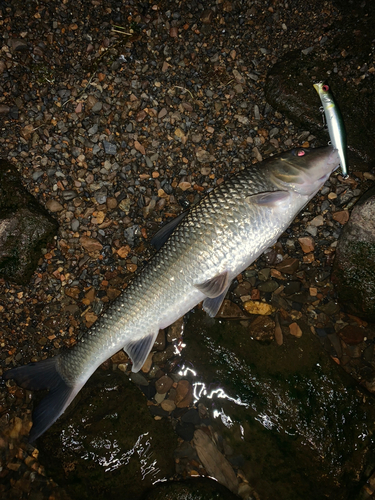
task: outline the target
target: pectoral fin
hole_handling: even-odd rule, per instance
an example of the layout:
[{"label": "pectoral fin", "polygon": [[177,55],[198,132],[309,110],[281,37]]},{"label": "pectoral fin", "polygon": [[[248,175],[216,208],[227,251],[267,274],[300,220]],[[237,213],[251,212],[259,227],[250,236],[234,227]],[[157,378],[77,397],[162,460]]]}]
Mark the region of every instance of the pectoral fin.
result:
[{"label": "pectoral fin", "polygon": [[225,291],[227,290],[228,286],[228,272],[224,271],[223,273],[219,274],[203,283],[194,286],[203,293],[209,298],[215,298],[221,295]]},{"label": "pectoral fin", "polygon": [[151,244],[158,250],[163,246],[175,229],[182,220],[188,213],[188,210],[180,214],[171,221],[164,225],[154,236],[151,241]]},{"label": "pectoral fin", "polygon": [[256,204],[264,206],[273,207],[275,208],[288,202],[290,198],[290,194],[288,191],[284,191],[278,190],[279,191],[264,192],[251,195],[246,198],[246,202],[250,204]]},{"label": "pectoral fin", "polygon": [[133,364],[132,368],[132,372],[136,373],[141,369],[145,362],[153,346],[159,331],[158,329],[157,331],[147,335],[139,340],[132,342],[127,343],[122,349],[129,355]]}]

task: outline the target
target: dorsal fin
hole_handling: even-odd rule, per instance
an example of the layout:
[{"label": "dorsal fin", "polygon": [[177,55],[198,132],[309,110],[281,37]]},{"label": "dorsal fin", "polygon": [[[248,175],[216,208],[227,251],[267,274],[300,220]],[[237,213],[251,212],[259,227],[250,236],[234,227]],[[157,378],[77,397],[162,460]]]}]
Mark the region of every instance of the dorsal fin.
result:
[{"label": "dorsal fin", "polygon": [[151,241],[151,243],[158,251],[162,247],[177,226],[188,213],[188,210],[180,214],[172,220],[163,226],[154,236]]}]

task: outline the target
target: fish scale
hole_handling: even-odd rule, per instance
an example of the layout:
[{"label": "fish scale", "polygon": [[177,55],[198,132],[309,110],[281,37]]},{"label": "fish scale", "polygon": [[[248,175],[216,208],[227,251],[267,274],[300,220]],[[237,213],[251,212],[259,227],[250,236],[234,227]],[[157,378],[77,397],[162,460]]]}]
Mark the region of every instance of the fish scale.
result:
[{"label": "fish scale", "polygon": [[173,221],[154,238],[166,241],[143,269],[106,311],[83,336],[72,349],[64,351],[54,358],[10,370],[4,378],[14,378],[21,386],[33,389],[49,387],[50,391],[34,412],[34,423],[29,440],[34,440],[50,426],[66,408],[99,365],[122,348],[130,355],[135,373],[141,368],[153,345],[159,330],[171,324],[203,300],[203,307],[212,317],[216,314],[233,279],[249,265],[284,232],[296,215],[322,185],[339,163],[337,151],[329,147],[310,150],[300,149],[278,155],[241,171],[213,190],[186,214],[176,218],[178,225]]}]

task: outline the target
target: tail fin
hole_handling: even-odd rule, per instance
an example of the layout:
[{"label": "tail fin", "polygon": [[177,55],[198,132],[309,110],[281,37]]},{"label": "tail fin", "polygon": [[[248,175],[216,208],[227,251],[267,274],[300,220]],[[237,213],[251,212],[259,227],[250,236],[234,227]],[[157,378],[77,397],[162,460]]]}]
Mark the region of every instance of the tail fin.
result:
[{"label": "tail fin", "polygon": [[4,379],[14,379],[18,385],[24,388],[32,390],[49,389],[49,393],[40,403],[33,413],[33,426],[30,432],[29,442],[33,442],[51,426],[66,409],[79,391],[82,386],[69,386],[58,371],[57,366],[58,357],[54,357],[37,363],[31,363],[25,366],[12,369],[6,372],[3,376]]}]

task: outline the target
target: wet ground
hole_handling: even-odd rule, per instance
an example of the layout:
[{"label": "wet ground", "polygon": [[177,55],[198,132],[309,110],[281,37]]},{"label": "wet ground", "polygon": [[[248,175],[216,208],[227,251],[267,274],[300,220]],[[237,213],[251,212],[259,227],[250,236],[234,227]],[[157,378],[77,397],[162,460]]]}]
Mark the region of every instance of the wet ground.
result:
[{"label": "wet ground", "polygon": [[[28,190],[57,218],[60,228],[54,244],[45,249],[29,286],[19,286],[0,279],[0,318],[1,370],[56,354],[61,347],[73,345],[81,331],[92,324],[107,304],[117,296],[152,253],[149,240],[163,222],[199,200],[204,193],[247,164],[297,145],[322,146],[308,128],[299,128],[265,102],[264,87],[267,71],[292,49],[315,47],[323,52],[325,40],[335,35],[342,15],[334,3],[318,1],[303,7],[299,2],[208,2],[203,5],[195,2],[65,2],[59,4],[0,2],[2,34],[0,98],[2,157],[16,165]],[[202,425],[204,411],[201,407],[199,426],[225,421],[216,432],[228,439],[229,448],[221,450],[226,457],[240,456],[233,466],[245,493],[265,498],[307,498],[312,488],[328,498],[348,498],[353,490],[356,495],[371,472],[372,395],[362,392],[354,382],[363,376],[362,341],[373,352],[371,327],[354,345],[350,343],[343,362],[336,333],[344,326],[367,326],[339,309],[329,277],[337,239],[346,220],[342,212],[372,184],[374,172],[359,172],[355,174],[346,182],[335,174],[282,238],[277,248],[240,277],[229,297],[240,306],[247,295],[287,311],[280,319],[284,342],[280,347],[274,339],[275,324],[258,326],[258,331],[270,331],[269,338],[253,339],[247,317],[244,324],[221,322],[207,330],[202,315],[190,317],[184,332],[182,359],[166,340],[182,347],[179,333],[161,338],[157,353],[136,383],[144,389],[166,374],[171,376],[176,394],[168,393],[162,414],[153,409],[153,420],[168,419],[179,433],[180,445],[191,440],[196,423],[180,425],[183,414],[172,414],[176,406],[184,411],[198,401],[188,392],[199,383],[191,374],[179,375],[184,363],[199,374],[201,383],[219,386],[235,400],[211,407],[203,397],[209,419]],[[20,440],[30,427],[33,397],[10,382],[2,385],[0,405],[1,451],[0,491],[7,498],[66,498],[59,472],[48,473],[48,456]],[[176,479],[207,473],[189,448],[188,458],[171,454]],[[128,375],[127,358],[120,355],[102,368]],[[297,238],[312,236],[315,245],[305,251]],[[163,401],[155,399],[155,393],[146,393],[150,408],[159,408]],[[241,346],[224,329],[240,329]],[[171,442],[163,420],[159,431],[167,444]],[[234,421],[234,437],[229,434],[227,415]],[[345,365],[354,378],[346,378],[338,363]],[[138,408],[128,399],[128,410],[134,416]],[[289,265],[279,268],[278,253]],[[205,364],[213,369],[205,375]]]}]

